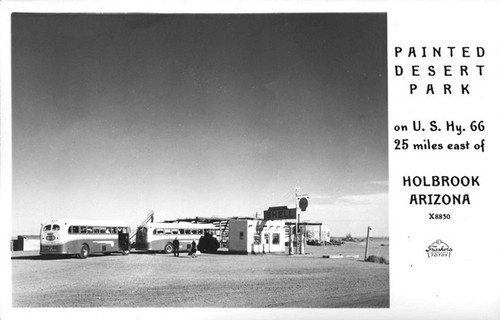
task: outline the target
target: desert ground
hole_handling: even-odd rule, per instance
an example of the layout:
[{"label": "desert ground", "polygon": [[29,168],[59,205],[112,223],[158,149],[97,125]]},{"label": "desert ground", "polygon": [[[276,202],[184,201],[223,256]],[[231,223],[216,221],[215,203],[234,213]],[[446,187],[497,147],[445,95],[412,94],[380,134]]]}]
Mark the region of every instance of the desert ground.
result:
[{"label": "desert ground", "polygon": [[[307,246],[305,255],[266,254],[262,255],[204,254],[194,259],[183,253],[179,258],[169,254],[134,252],[127,256],[115,254],[109,256],[97,255],[84,259],[66,257],[43,259],[36,252],[12,253],[12,302],[14,308],[69,307],[149,307],[246,308],[389,308],[389,265],[362,261],[364,256],[364,243],[355,243],[346,243],[341,246]],[[389,258],[389,248],[387,244],[372,241],[368,254]]]}]

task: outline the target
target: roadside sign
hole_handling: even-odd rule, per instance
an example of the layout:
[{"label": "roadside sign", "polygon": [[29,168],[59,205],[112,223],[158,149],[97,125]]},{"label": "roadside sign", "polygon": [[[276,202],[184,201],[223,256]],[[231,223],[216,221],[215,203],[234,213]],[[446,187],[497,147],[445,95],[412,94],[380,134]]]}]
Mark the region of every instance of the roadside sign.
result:
[{"label": "roadside sign", "polygon": [[306,211],[307,205],[308,207],[308,202],[307,198],[303,197],[302,197],[299,202],[299,206],[301,210],[302,211]]},{"label": "roadside sign", "polygon": [[278,207],[269,207],[269,209],[264,211],[264,220],[279,220],[296,219],[296,208],[290,209],[286,206],[280,206]]}]

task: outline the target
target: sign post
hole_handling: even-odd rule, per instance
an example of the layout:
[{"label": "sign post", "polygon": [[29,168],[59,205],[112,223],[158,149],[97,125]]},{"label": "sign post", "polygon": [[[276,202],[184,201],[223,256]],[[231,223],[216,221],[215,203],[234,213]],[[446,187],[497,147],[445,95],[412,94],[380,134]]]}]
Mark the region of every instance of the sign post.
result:
[{"label": "sign post", "polygon": [[[300,212],[297,211],[296,232],[296,250],[297,254],[303,254],[303,235],[300,231]],[[296,192],[301,189],[297,187],[298,188],[294,188],[295,192],[295,201],[296,211],[298,206],[299,208],[300,206],[301,211],[305,211],[308,205],[308,196],[309,195],[305,194],[300,195]],[[298,200],[298,204],[297,206],[297,202]]]},{"label": "sign post", "polygon": [[[299,232],[300,216],[300,212],[299,214],[298,212],[296,221],[295,238],[295,245],[296,249],[295,253],[297,254],[301,254],[299,252]],[[297,193],[300,188],[296,187],[295,189],[294,187],[295,195],[295,210],[297,211],[297,199],[298,194]]]}]

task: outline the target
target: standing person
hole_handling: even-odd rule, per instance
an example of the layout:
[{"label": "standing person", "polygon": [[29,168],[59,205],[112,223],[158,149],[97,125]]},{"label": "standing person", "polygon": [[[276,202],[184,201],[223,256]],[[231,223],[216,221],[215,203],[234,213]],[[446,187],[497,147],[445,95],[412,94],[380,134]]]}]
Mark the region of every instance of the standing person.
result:
[{"label": "standing person", "polygon": [[176,237],[173,242],[173,248],[174,256],[179,256],[179,242],[177,238],[178,237]]},{"label": "standing person", "polygon": [[193,241],[191,245],[191,252],[192,258],[195,258],[196,256],[196,243],[193,239]]}]

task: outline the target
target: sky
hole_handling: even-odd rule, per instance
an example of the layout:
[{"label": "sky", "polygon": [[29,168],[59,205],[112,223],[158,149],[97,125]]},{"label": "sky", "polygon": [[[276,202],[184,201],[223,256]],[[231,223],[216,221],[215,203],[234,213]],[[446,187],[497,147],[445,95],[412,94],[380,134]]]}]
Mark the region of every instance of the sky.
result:
[{"label": "sky", "polygon": [[321,222],[335,235],[365,236],[367,225],[372,227],[374,236],[388,236],[387,28],[385,14],[118,14],[14,14],[12,18],[12,89],[13,209],[12,234],[37,234],[41,224],[57,218],[120,220],[132,226],[138,225],[150,211],[157,210],[159,218],[254,216],[273,206],[295,207],[294,187],[309,195],[309,207],[301,215],[301,221]]}]

